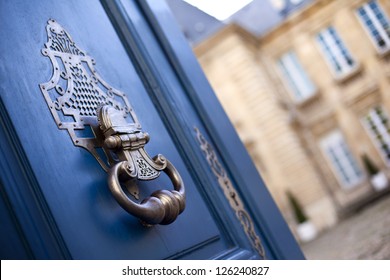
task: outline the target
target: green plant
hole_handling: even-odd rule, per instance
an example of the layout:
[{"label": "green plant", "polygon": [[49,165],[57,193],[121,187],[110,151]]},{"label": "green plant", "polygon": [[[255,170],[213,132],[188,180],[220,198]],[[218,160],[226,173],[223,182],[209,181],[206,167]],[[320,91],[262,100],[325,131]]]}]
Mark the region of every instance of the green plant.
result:
[{"label": "green plant", "polygon": [[378,172],[379,174],[379,169],[365,153],[362,157],[363,163],[368,173],[372,176],[377,174]]},{"label": "green plant", "polygon": [[287,191],[287,196],[290,204],[294,212],[295,217],[297,222],[300,224],[306,222],[308,219],[302,207],[299,202],[295,197],[290,191]]}]

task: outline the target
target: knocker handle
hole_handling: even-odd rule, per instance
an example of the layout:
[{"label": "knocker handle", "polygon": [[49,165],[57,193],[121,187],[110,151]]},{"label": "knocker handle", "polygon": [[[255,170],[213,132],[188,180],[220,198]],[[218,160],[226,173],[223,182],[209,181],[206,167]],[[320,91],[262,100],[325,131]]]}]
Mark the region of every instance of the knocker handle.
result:
[{"label": "knocker handle", "polygon": [[[144,149],[150,138],[148,133],[141,131],[140,126],[129,124],[123,116],[124,112],[116,109],[108,105],[102,105],[97,111],[99,126],[101,132],[104,136],[104,148],[107,155],[116,155],[110,157],[110,163],[111,167],[108,172],[108,185],[114,197],[123,209],[129,213],[137,217],[144,223],[149,225],[158,224],[166,225],[172,223],[185,208],[185,188],[181,177],[175,167],[163,155],[157,155],[152,159]],[[150,197],[145,198],[141,203],[137,203],[130,199],[123,190],[121,184],[126,182],[127,187],[132,187],[133,195],[138,193],[138,188],[136,184],[138,180],[146,181],[155,179],[159,177],[161,171],[167,174],[173,185],[173,190],[159,190],[152,193]],[[134,196],[138,199],[138,195]]]},{"label": "knocker handle", "polygon": [[126,161],[119,162],[112,166],[108,174],[108,185],[114,197],[124,210],[138,218],[145,223],[151,225],[156,224],[160,224],[164,225],[172,223],[183,211],[185,207],[185,188],[181,176],[171,162],[166,159],[166,167],[161,171],[164,171],[170,179],[173,185],[174,190],[159,190],[152,193],[150,197],[145,198],[140,204],[134,202],[126,195],[121,186],[120,182],[120,178],[124,178],[129,177],[129,163]]}]

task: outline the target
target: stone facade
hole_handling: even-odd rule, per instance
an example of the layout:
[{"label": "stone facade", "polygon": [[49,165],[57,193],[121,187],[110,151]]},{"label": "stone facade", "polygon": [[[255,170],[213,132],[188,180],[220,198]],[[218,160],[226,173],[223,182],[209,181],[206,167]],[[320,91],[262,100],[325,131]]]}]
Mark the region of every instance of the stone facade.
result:
[{"label": "stone facade", "polygon": [[[259,38],[233,24],[228,25],[212,36],[195,47],[194,50],[212,86],[253,159],[280,209],[293,231],[297,225],[286,196],[287,191],[292,192],[302,204],[307,215],[320,231],[333,226],[340,217],[385,191],[374,191],[362,157],[366,154],[379,169],[390,175],[390,153],[386,145],[390,144],[390,91],[390,30],[386,25],[390,16],[390,2],[386,0],[369,1],[363,0],[338,1],[334,0],[317,0],[302,10],[293,14],[271,31]],[[371,21],[384,39],[373,38],[362,16],[358,14],[359,8]],[[386,17],[380,22],[381,14]]]}]

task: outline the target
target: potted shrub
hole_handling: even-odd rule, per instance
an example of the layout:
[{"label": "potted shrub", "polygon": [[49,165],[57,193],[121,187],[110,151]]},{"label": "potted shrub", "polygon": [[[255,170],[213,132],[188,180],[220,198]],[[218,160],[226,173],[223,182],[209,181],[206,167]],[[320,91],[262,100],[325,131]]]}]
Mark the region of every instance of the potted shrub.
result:
[{"label": "potted shrub", "polygon": [[370,177],[370,180],[371,184],[376,191],[380,191],[388,187],[389,183],[385,173],[379,169],[369,157],[365,154],[362,157],[363,162],[366,169]]},{"label": "potted shrub", "polygon": [[317,231],[313,223],[309,220],[304,211],[298,200],[296,198],[290,191],[287,191],[287,196],[295,217],[297,223],[297,227],[296,229],[298,237],[302,242],[307,242],[313,240],[317,235]]}]

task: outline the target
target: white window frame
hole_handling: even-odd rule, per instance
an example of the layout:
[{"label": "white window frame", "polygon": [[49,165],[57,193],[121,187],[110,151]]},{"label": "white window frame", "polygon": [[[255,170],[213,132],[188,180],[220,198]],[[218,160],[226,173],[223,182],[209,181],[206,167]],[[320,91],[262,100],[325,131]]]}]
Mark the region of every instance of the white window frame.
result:
[{"label": "white window frame", "polygon": [[[321,150],[329,165],[331,169],[338,181],[341,187],[346,190],[350,190],[354,188],[358,185],[363,181],[364,175],[361,168],[358,163],[358,162],[352,153],[345,139],[340,131],[336,130],[326,135],[320,140],[320,144]],[[329,154],[330,147],[335,154],[336,152],[336,162],[333,156]],[[336,166],[337,162],[341,167]],[[350,180],[346,181],[348,177]]]},{"label": "white window frame", "polygon": [[[336,30],[333,26],[328,26],[317,33],[316,38],[316,42],[322,53],[325,59],[325,60],[335,77],[340,78],[347,75],[351,73],[357,69],[357,64],[355,59],[341,38]],[[352,65],[349,65],[347,60],[349,57],[352,61]],[[337,63],[340,67],[340,71],[337,70],[335,63]],[[334,34],[331,34],[331,29],[333,29]],[[339,41],[339,44],[336,42]],[[325,48],[328,47],[328,50]],[[344,55],[343,50],[345,53]]]},{"label": "white window frame", "polygon": [[315,95],[317,91],[316,87],[304,69],[297,56],[294,51],[290,50],[282,54],[277,61],[277,65],[280,73],[281,73],[286,86],[292,94],[294,100],[298,102],[302,102],[306,100]]},{"label": "white window frame", "polygon": [[[371,2],[375,2],[378,7],[379,10],[382,14],[385,20],[390,24],[389,18],[380,5],[377,0],[371,0],[360,6],[356,9],[356,14],[359,20],[371,41],[374,45],[379,54],[383,54],[388,53],[390,50],[390,37],[385,31],[378,19],[375,15],[371,8],[370,8],[368,3]],[[360,8],[363,8],[372,22],[375,28],[381,36],[383,40],[384,40],[386,45],[384,48],[379,46],[376,40],[372,35],[363,18],[360,16],[359,11]]]},{"label": "white window frame", "polygon": [[[390,148],[390,119],[388,114],[385,110],[383,106],[378,105],[370,109],[368,113],[361,119],[363,125],[374,145],[377,149],[383,160],[390,167],[390,158],[387,157],[387,155],[383,149],[381,144],[371,127],[367,118],[370,116],[373,122],[378,129],[383,140]],[[387,121],[387,128],[383,123],[376,111],[377,108],[380,108],[383,114]]]}]

